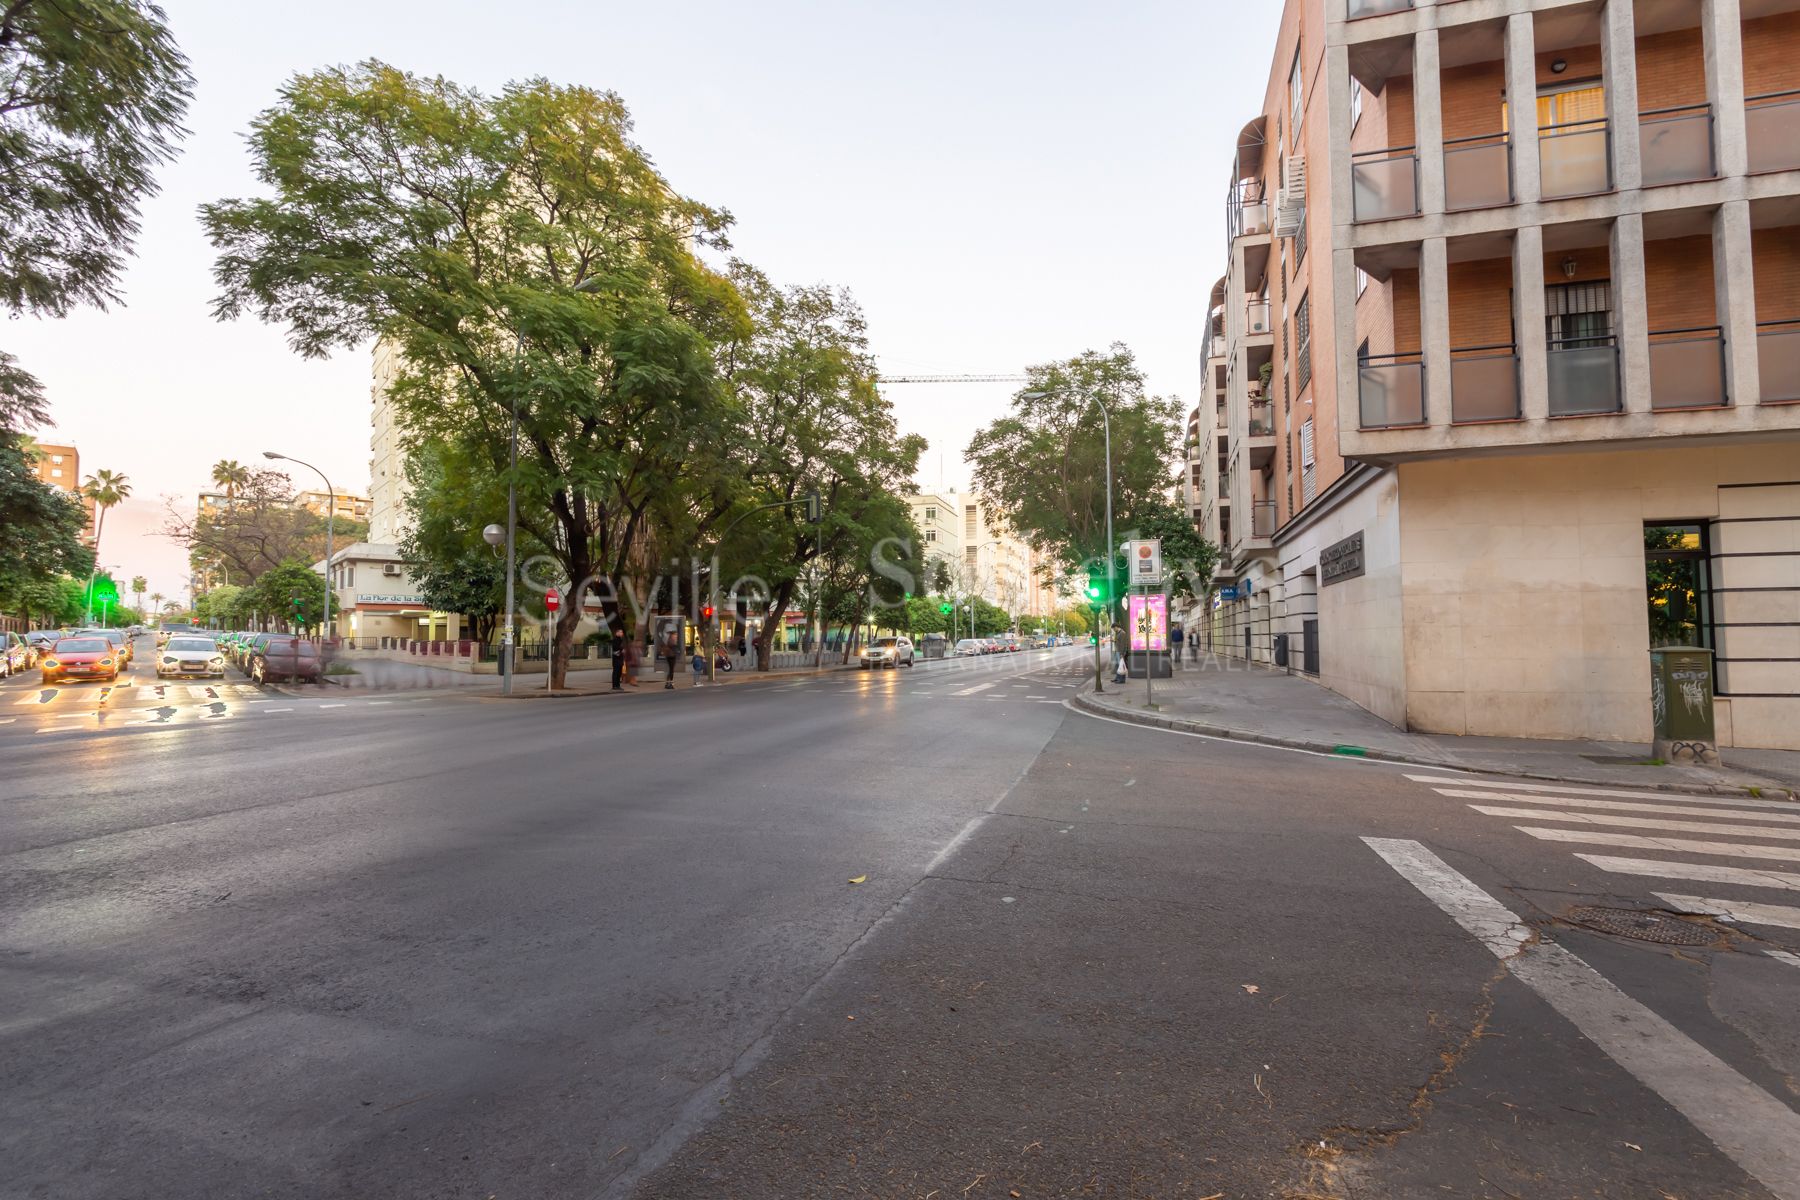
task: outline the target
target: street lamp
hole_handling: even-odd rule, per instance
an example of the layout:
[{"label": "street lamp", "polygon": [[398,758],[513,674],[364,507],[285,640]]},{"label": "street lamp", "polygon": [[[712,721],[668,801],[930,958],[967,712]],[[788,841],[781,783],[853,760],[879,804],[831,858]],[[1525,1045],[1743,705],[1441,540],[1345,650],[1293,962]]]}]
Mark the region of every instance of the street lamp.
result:
[{"label": "street lamp", "polygon": [[[516,484],[519,432],[518,386],[515,378],[511,406],[511,423],[508,486],[508,516],[504,533],[506,561],[506,609],[504,617],[500,666],[502,678],[502,695],[512,695],[514,637],[517,499]],[[518,375],[522,367],[524,332],[522,326],[515,326],[515,348],[514,375]],[[574,284],[572,291],[586,294],[598,291],[602,285],[600,277],[592,277]],[[552,664],[546,662],[546,672],[551,672]]]},{"label": "street lamp", "polygon": [[314,470],[325,484],[327,515],[327,551],[324,561],[324,607],[322,611],[321,626],[322,632],[331,625],[331,608],[332,588],[331,577],[334,535],[335,491],[322,470],[313,464],[275,452],[263,451],[263,457],[270,460],[288,461]]},{"label": "street lamp", "polygon": [[[1111,596],[1114,556],[1117,551],[1113,527],[1113,486],[1110,445],[1110,416],[1107,408],[1097,395],[1089,395],[1089,399],[1100,409],[1103,421],[1106,493],[1106,520],[1107,542],[1105,563],[1108,580],[1107,613],[1109,634],[1111,630],[1111,603],[1115,598]],[[1095,671],[1095,683],[1096,693],[1104,691],[1100,661],[1099,647],[1096,640]],[[1031,399],[1044,398],[1052,393],[1040,390],[1024,392],[1021,398]]]}]

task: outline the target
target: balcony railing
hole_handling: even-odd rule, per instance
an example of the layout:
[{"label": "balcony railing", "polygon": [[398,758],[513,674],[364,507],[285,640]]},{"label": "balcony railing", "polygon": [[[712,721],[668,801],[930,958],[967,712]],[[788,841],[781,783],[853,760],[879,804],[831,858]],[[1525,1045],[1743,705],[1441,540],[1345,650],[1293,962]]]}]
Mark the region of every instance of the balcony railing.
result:
[{"label": "balcony railing", "polygon": [[1615,335],[1607,334],[1547,342],[1548,411],[1551,416],[1591,415],[1617,412],[1621,408],[1617,340]]},{"label": "balcony railing", "polygon": [[1727,403],[1722,329],[1718,326],[1651,331],[1649,337],[1651,404],[1652,410],[1664,410],[1720,407]]},{"label": "balcony railing", "polygon": [[1228,190],[1228,226],[1231,237],[1267,232],[1269,217],[1264,189],[1261,179],[1251,178],[1237,181]]},{"label": "balcony railing", "polygon": [[1229,480],[1223,477],[1219,479],[1217,491],[1219,500],[1230,500],[1230,493]]},{"label": "balcony railing", "polygon": [[1800,319],[1758,322],[1758,348],[1761,402],[1768,403],[1800,401]]},{"label": "balcony railing", "polygon": [[1274,501],[1253,501],[1251,505],[1252,513],[1251,536],[1259,538],[1273,537],[1276,527],[1276,505]]},{"label": "balcony railing", "polygon": [[1513,201],[1511,144],[1508,134],[1502,133],[1447,140],[1444,144],[1445,202],[1446,210],[1455,211],[1509,204]]},{"label": "balcony railing", "polygon": [[1226,353],[1226,342],[1224,337],[1219,334],[1214,334],[1211,339],[1210,353],[1210,357],[1224,357]]},{"label": "balcony railing", "polygon": [[1266,299],[1249,301],[1246,306],[1246,332],[1252,334],[1268,334],[1272,332],[1270,321],[1270,302]]},{"label": "balcony railing", "polygon": [[1713,121],[1710,104],[1646,110],[1640,114],[1640,141],[1642,182],[1646,187],[1714,178],[1717,174],[1714,144]]},{"label": "balcony railing", "polygon": [[1358,374],[1360,428],[1379,429],[1421,425],[1425,422],[1424,401],[1424,366],[1418,351],[1397,354],[1370,356],[1360,359]]},{"label": "balcony railing", "polygon": [[1353,19],[1404,11],[1413,8],[1413,0],[1348,0],[1348,18]]},{"label": "balcony railing", "polygon": [[1515,346],[1510,343],[1452,349],[1451,373],[1452,389],[1452,421],[1458,423],[1515,420],[1521,416],[1518,363]]},{"label": "balcony railing", "polygon": [[1752,173],[1784,170],[1800,168],[1800,91],[1787,91],[1746,97],[1746,135],[1748,154],[1748,168]]},{"label": "balcony railing", "polygon": [[1417,214],[1419,210],[1417,159],[1413,146],[1404,146],[1364,152],[1352,157],[1353,220],[1360,222],[1398,218]]},{"label": "balcony railing", "polygon": [[1249,408],[1248,433],[1252,437],[1268,437],[1274,435],[1273,409],[1272,402],[1250,403]]},{"label": "balcony railing", "polygon": [[1242,212],[1242,225],[1240,235],[1250,235],[1263,234],[1269,231],[1268,205],[1266,201],[1261,200],[1244,205]]},{"label": "balcony railing", "polygon": [[1546,199],[1570,197],[1610,191],[1612,183],[1609,124],[1603,119],[1540,127],[1539,138],[1541,194]]}]

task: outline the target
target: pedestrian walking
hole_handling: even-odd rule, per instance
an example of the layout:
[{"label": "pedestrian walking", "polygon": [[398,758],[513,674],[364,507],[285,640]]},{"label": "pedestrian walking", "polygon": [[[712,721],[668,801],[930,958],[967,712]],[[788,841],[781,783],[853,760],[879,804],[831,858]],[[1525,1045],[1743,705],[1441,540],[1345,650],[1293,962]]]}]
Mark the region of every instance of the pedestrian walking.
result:
[{"label": "pedestrian walking", "polygon": [[626,638],[624,633],[622,620],[615,618],[611,625],[611,638],[609,644],[611,663],[611,691],[623,691],[622,683],[625,667],[625,648]]},{"label": "pedestrian walking", "polygon": [[642,652],[636,638],[631,638],[625,641],[624,647],[625,669],[625,682],[627,686],[636,687],[638,683],[637,677],[641,664]]},{"label": "pedestrian walking", "polygon": [[1124,626],[1116,626],[1113,631],[1115,664],[1114,682],[1123,684],[1129,680],[1128,657],[1130,648],[1129,635]]},{"label": "pedestrian walking", "polygon": [[665,690],[673,690],[675,686],[673,682],[677,661],[681,654],[678,634],[672,626],[665,634],[662,645],[662,654],[666,662]]},{"label": "pedestrian walking", "polygon": [[1184,632],[1182,626],[1176,625],[1171,628],[1170,635],[1171,648],[1172,652],[1171,657],[1174,663],[1179,666],[1181,662],[1182,652],[1184,641]]}]

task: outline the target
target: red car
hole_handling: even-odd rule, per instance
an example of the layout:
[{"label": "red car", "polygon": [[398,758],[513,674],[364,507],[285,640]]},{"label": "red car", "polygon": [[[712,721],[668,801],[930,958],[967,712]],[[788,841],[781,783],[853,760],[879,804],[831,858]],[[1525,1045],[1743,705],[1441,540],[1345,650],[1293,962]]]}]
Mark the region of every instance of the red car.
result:
[{"label": "red car", "polygon": [[67,679],[100,679],[109,682],[116,681],[121,665],[120,655],[109,638],[95,636],[59,639],[41,661],[42,681],[46,686]]}]

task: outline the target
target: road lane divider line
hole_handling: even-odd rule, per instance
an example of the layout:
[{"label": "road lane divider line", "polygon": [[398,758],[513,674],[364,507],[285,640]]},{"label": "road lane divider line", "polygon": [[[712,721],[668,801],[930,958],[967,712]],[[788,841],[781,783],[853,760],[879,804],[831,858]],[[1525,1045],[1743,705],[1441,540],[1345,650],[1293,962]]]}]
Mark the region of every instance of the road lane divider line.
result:
[{"label": "road lane divider line", "polygon": [[1575,829],[1557,829],[1527,826],[1514,826],[1519,831],[1541,840],[1685,853],[1747,858],[1761,858],[1800,862],[1800,847],[1776,847],[1742,843],[1728,843],[1669,838],[1661,838]]},{"label": "road lane divider line", "polygon": [[322,703],[316,706],[321,709],[329,709],[345,707],[345,703],[339,702],[337,703]]},{"label": "road lane divider line", "polygon": [[1800,955],[1777,949],[1766,949],[1765,953],[1774,958],[1800,969]]},{"label": "road lane divider line", "polygon": [[1663,860],[1641,859],[1577,853],[1575,857],[1606,871],[1615,873],[1789,890],[1800,890],[1800,873]]},{"label": "road lane divider line", "polygon": [[1576,812],[1548,811],[1480,805],[1468,805],[1472,810],[1486,815],[1519,820],[1550,820],[1593,825],[1664,830],[1676,832],[1709,833],[1791,840],[1800,840],[1800,829],[1757,826],[1727,825],[1706,822],[1673,820]]},{"label": "road lane divider line", "polygon": [[1565,946],[1536,938],[1516,915],[1417,841],[1366,837],[1362,840],[1417,890],[1494,953],[1512,975],[1534,991],[1590,1041],[1679,1112],[1741,1168],[1781,1200],[1800,1200],[1800,1114],[1736,1071],[1662,1017],[1630,997]]},{"label": "road lane divider line", "polygon": [[998,681],[990,681],[985,683],[979,684],[963,689],[951,692],[950,696],[959,697],[971,695],[984,691],[995,686]]},{"label": "road lane divider line", "polygon": [[259,711],[266,713],[289,712],[295,711],[292,707],[281,707],[279,708],[267,708]]},{"label": "road lane divider line", "polygon": [[1612,811],[1642,812],[1705,817],[1709,819],[1731,819],[1735,818],[1800,824],[1800,815],[1768,810],[1752,810],[1740,807],[1716,808],[1686,802],[1697,797],[1682,797],[1680,803],[1661,804],[1649,802],[1554,797],[1440,788],[1434,791],[1452,798],[1537,804],[1547,806],[1537,811],[1547,813],[1563,807]]},{"label": "road lane divider line", "polygon": [[1707,898],[1665,893],[1652,893],[1673,910],[1700,915],[1707,915],[1739,923],[1777,926],[1800,929],[1800,907],[1785,906],[1762,903]]}]

